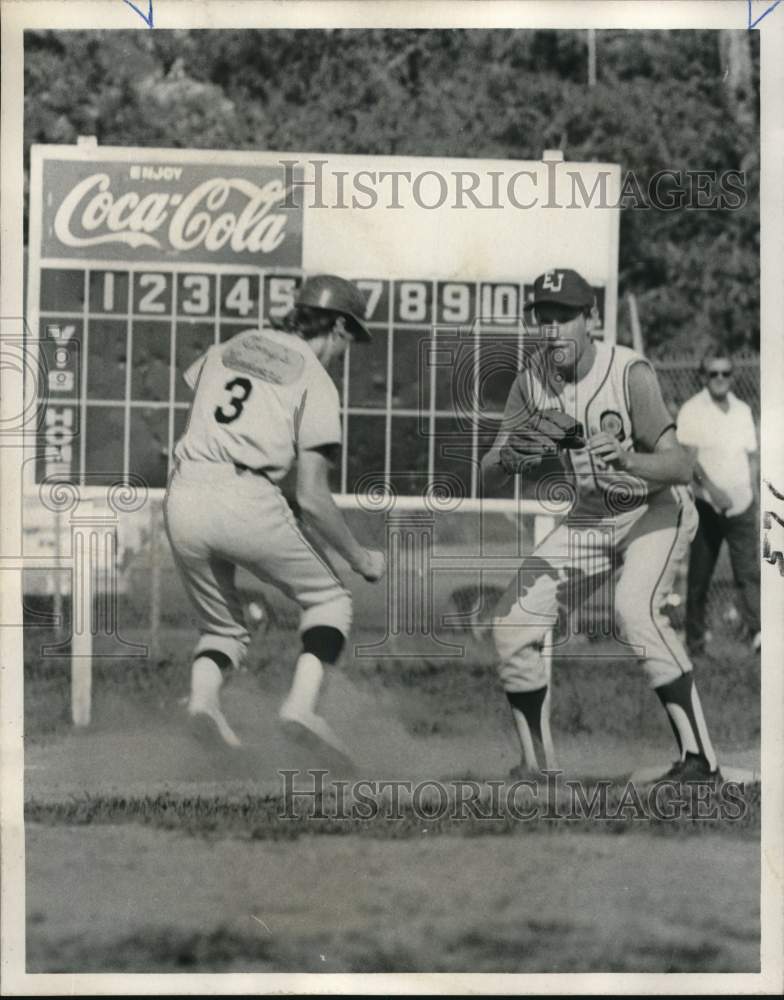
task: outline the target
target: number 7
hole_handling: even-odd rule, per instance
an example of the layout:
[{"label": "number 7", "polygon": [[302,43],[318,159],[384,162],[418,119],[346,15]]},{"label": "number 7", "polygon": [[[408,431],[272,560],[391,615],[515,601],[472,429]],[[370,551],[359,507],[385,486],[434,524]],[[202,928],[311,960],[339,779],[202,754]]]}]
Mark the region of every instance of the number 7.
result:
[{"label": "number 7", "polygon": [[365,320],[371,319],[380,300],[383,289],[383,282],[379,280],[360,280],[356,282],[358,288],[362,291],[368,293],[368,299],[365,312]]}]

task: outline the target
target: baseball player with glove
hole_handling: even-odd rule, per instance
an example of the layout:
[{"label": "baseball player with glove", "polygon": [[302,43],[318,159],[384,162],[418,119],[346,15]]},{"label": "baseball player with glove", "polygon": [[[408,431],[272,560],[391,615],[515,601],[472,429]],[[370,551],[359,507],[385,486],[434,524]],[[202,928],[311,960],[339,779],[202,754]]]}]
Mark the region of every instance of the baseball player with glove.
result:
[{"label": "baseball player with glove", "polygon": [[226,672],[241,665],[251,638],[235,582],[235,571],[239,566],[279,588],[299,604],[302,649],[296,663],[292,687],[280,711],[280,719],[302,735],[313,737],[348,756],[348,751],[316,709],[325,666],[335,665],[349,632],[352,609],[351,596],[322,553],[312,531],[302,532],[278,485],[292,466],[296,464],[296,497],[304,525],[326,541],[358,573],[371,583],[380,580],[385,570],[384,554],[358,544],[332,497],[327,478],[342,439],[337,388],[325,369],[343,354],[350,342],[368,341],[362,294],[350,283],[336,276],[320,275],[306,279],[281,329],[249,329],[207,350],[184,374],[194,396],[187,428],[175,449],[175,465],[165,499],[166,528],[178,569],[198,616],[200,636],[194,651],[188,712],[193,719],[217,732],[226,744],[236,747],[240,742],[221,709],[220,692]]},{"label": "baseball player with glove", "polygon": [[578,272],[559,267],[536,278],[532,304],[542,346],[529,364],[518,374],[510,390],[499,435],[483,460],[485,495],[491,495],[512,476],[529,476],[547,458],[558,457],[557,474],[541,478],[537,489],[572,492],[573,505],[568,516],[527,557],[499,603],[493,622],[493,635],[500,662],[500,676],[512,710],[522,750],[522,764],[515,771],[536,771],[549,756],[550,738],[547,728],[548,668],[542,646],[561,609],[568,613],[589,591],[622,564],[614,596],[614,616],[623,639],[632,646],[668,716],[680,755],[665,777],[677,781],[717,780],[720,775],[687,654],[661,607],[672,586],[677,564],[686,556],[697,526],[696,510],[687,486],[692,476],[691,458],[676,438],[674,424],[664,404],[654,369],[642,356],[625,347],[607,345],[591,340],[593,290]]}]

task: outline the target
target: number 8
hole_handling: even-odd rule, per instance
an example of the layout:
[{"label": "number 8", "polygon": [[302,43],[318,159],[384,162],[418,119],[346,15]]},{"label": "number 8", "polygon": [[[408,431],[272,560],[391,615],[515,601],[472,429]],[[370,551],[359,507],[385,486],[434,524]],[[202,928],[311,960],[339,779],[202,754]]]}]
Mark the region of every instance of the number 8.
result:
[{"label": "number 8", "polygon": [[420,282],[403,282],[400,286],[400,316],[403,321],[414,322],[426,320],[427,314],[426,286]]}]

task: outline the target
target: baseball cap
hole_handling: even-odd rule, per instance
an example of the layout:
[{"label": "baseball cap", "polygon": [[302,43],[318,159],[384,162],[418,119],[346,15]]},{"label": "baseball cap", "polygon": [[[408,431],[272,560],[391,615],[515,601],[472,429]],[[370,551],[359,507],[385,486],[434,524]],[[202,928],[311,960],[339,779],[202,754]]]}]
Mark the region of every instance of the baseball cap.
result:
[{"label": "baseball cap", "polygon": [[558,268],[549,270],[537,278],[534,283],[534,298],[525,305],[525,310],[530,309],[541,303],[553,303],[576,308],[588,308],[593,306],[595,298],[593,289],[579,273],[571,269]]}]

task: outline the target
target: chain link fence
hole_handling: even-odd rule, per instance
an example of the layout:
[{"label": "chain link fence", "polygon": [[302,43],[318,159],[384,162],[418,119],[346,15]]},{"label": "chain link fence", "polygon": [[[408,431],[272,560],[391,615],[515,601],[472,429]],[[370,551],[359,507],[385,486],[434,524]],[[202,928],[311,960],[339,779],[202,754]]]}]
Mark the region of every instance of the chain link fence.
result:
[{"label": "chain link fence", "polygon": [[[665,402],[675,416],[684,402],[697,393],[705,386],[700,370],[700,359],[691,358],[664,358],[653,360],[653,364],[658,374]],[[734,372],[732,390],[738,398],[750,405],[756,421],[759,425],[760,413],[760,364],[758,356],[744,356],[733,360]]]}]

